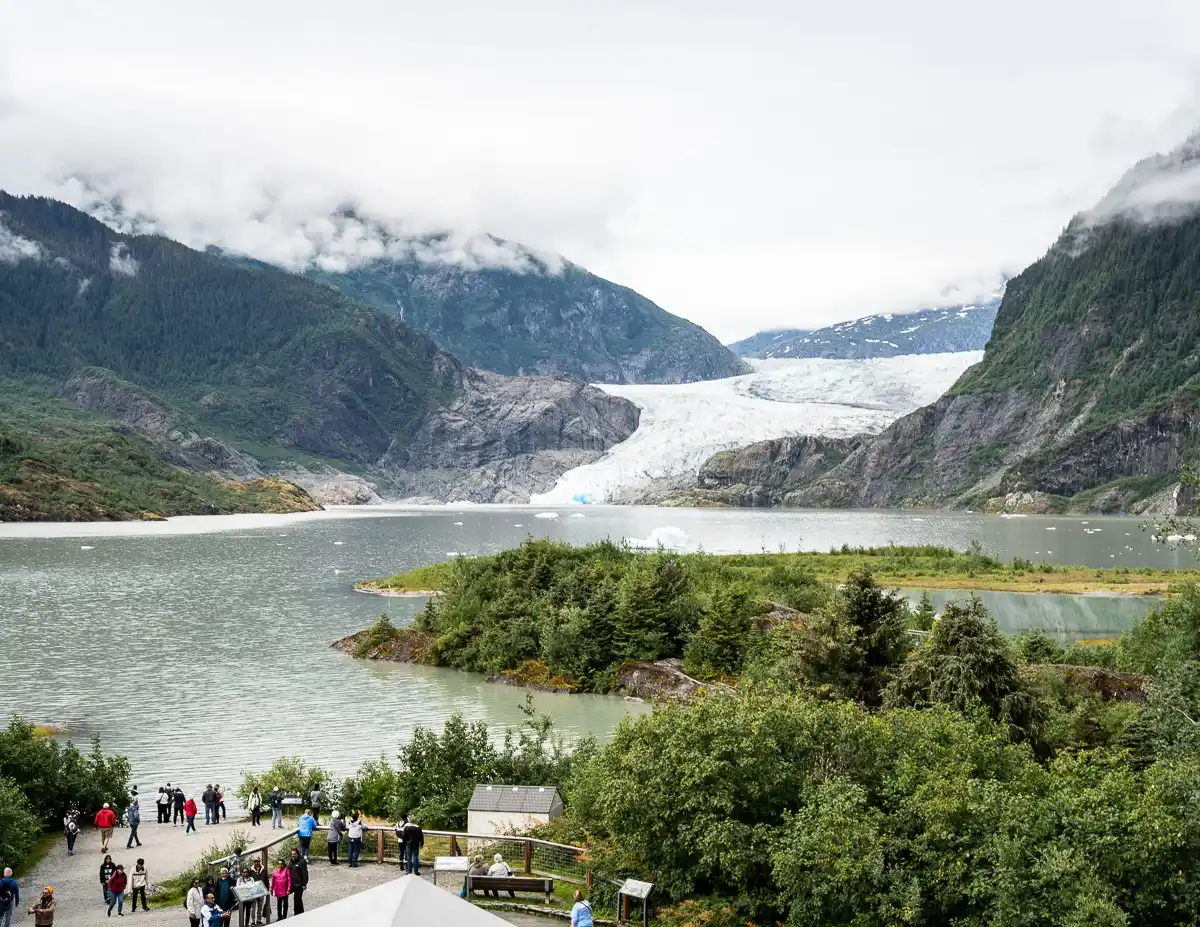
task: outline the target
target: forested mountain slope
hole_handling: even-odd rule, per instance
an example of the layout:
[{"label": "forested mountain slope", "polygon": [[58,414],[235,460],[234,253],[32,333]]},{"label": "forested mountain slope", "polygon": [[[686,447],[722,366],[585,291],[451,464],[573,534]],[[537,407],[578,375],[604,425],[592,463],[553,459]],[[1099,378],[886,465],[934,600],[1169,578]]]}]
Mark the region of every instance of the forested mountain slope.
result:
[{"label": "forested mountain slope", "polygon": [[[445,262],[379,259],[342,273],[313,270],[309,274],[365,303],[402,318],[408,324],[424,332],[465,363],[504,374],[569,374],[594,383],[677,383],[720,378],[748,372],[748,368],[705,329],[668,312],[631,289],[609,282],[568,261],[553,267],[529,253],[520,268],[484,267],[473,269]],[[519,247],[506,242],[496,242],[507,249]]]},{"label": "forested mountain slope", "polygon": [[995,509],[1138,510],[1147,505],[1170,508],[1177,496],[1171,487],[1181,466],[1193,460],[1200,442],[1197,413],[1200,409],[1200,215],[1175,201],[1166,214],[1112,207],[1113,199],[1148,207],[1136,192],[1151,193],[1165,170],[1174,178],[1197,167],[1198,146],[1191,141],[1175,153],[1140,164],[1095,211],[1076,217],[1048,253],[1008,284],[983,361],[966,372],[942,399],[901,419],[862,446],[826,475],[796,484],[786,498],[789,504],[986,506]]},{"label": "forested mountain slope", "polygon": [[399,320],[357,303],[325,286],[272,268],[240,266],[158,236],[125,236],[57,201],[0,194],[0,374],[13,394],[24,393],[47,401],[5,421],[10,446],[19,446],[17,431],[40,431],[34,409],[87,408],[129,434],[150,441],[159,457],[193,469],[253,477],[299,465],[341,467],[372,475],[402,494],[425,493],[434,485],[452,493],[460,474],[470,475],[477,499],[520,495],[501,479],[481,483],[473,472],[482,464],[521,461],[520,470],[538,472],[532,460],[545,452],[558,457],[539,461],[551,480],[559,469],[598,453],[636,428],[637,412],[627,403],[567,378],[484,378]]}]

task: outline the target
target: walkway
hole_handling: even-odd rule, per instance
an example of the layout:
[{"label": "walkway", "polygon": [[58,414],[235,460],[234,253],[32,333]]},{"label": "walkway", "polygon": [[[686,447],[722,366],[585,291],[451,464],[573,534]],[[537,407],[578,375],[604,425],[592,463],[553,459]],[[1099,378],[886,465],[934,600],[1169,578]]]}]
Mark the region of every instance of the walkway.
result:
[{"label": "walkway", "polygon": [[[57,903],[55,927],[89,927],[114,923],[107,916],[99,881],[100,854],[98,833],[89,827],[80,835],[74,856],[67,856],[65,839],[59,841],[30,875],[19,877],[22,899],[20,918],[47,883],[54,886]],[[215,843],[224,844],[234,830],[245,830],[258,839],[260,833],[269,840],[270,827],[250,828],[247,818],[214,825],[198,824],[198,833],[184,836],[184,828],[144,822],[139,829],[142,848],[125,849],[129,831],[118,827],[109,848],[114,861],[132,871],[137,858],[144,858],[152,882],[164,880],[188,868]],[[308,910],[399,877],[399,867],[391,865],[366,864],[354,870],[343,864],[333,868],[325,860],[310,858],[310,885],[304,899]],[[130,913],[127,894],[126,917],[134,918],[133,923],[148,927],[189,927],[183,907],[157,908],[152,904],[149,912]],[[565,922],[497,911],[500,917],[520,927],[544,927]]]}]

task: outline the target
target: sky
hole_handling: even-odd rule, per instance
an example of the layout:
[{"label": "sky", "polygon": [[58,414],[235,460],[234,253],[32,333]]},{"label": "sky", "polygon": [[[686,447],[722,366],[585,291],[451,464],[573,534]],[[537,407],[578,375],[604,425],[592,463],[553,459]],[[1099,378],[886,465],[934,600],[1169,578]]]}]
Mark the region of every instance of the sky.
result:
[{"label": "sky", "polygon": [[374,224],[349,228],[328,216],[348,206],[396,234],[454,229],[453,254],[468,262],[521,263],[519,252],[477,244],[486,232],[565,258],[633,288],[729,342],[767,328],[804,327],[975,296],[1042,255],[1074,213],[1094,205],[1134,161],[1173,147],[1200,126],[1200,5],[1191,0],[1011,0],[1005,4],[875,0],[716,3],[709,0],[468,0],[165,2],[42,0],[0,4],[0,188],[53,195],[90,207],[118,196],[125,210],[190,245],[219,244],[289,266],[370,256]]}]

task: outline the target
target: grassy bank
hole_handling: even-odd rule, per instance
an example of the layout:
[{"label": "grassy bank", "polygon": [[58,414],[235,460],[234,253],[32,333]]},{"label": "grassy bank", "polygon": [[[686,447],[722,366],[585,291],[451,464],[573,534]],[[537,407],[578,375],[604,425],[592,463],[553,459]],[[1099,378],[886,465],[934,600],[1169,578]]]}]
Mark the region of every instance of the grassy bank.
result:
[{"label": "grassy bank", "polygon": [[[1200,570],[1159,570],[1152,568],[1092,568],[1031,562],[1018,557],[1007,563],[978,552],[960,552],[938,547],[888,547],[872,548],[840,548],[829,552],[773,553],[738,555],[684,554],[677,559],[685,563],[713,563],[747,581],[758,585],[773,569],[804,570],[821,582],[840,582],[851,572],[868,568],[879,583],[893,587],[1068,594],[1109,593],[1133,595],[1162,595],[1180,583],[1200,581]],[[454,577],[455,561],[424,566],[382,579],[365,581],[357,585],[361,591],[387,594],[443,592]]]}]

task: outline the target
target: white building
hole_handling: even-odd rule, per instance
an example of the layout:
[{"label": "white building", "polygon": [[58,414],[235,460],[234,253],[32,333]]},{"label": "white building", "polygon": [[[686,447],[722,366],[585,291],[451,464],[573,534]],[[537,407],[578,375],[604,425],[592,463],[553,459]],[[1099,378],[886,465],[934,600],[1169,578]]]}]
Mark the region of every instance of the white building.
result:
[{"label": "white building", "polygon": [[485,835],[515,833],[562,816],[563,808],[562,797],[555,786],[517,786],[494,784],[478,784],[469,803],[467,831],[473,835]]}]

